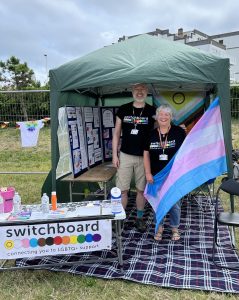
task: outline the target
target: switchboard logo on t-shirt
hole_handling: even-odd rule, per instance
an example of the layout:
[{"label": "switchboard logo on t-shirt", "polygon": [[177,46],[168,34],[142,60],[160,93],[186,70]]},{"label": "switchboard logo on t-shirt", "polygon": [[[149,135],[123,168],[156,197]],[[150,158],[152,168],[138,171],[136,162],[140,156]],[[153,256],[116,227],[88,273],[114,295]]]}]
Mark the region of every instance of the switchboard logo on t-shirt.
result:
[{"label": "switchboard logo on t-shirt", "polygon": [[148,124],[148,117],[132,116],[125,116],[123,120],[124,123],[137,124]]},{"label": "switchboard logo on t-shirt", "polygon": [[[150,150],[161,149],[162,149],[162,147],[160,143],[161,142],[151,142],[150,145]],[[167,142],[164,148],[174,148],[176,143],[175,144],[175,140],[170,140],[172,141],[167,141]],[[163,144],[164,146],[164,143]]]}]

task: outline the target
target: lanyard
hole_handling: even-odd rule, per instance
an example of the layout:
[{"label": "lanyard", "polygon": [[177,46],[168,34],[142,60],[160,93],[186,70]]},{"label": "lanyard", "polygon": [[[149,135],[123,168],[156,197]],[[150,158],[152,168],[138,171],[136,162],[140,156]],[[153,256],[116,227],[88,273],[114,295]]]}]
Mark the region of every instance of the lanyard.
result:
[{"label": "lanyard", "polygon": [[159,137],[160,141],[160,145],[163,151],[163,153],[164,155],[164,151],[167,145],[167,140],[169,131],[171,127],[172,126],[169,126],[166,134],[165,140],[163,143],[162,140],[160,128],[158,128]]},{"label": "lanyard", "polygon": [[134,110],[134,106],[132,106],[133,108],[133,118],[134,116],[133,122],[136,130],[137,125],[140,121],[140,119],[144,110],[145,106],[143,107],[142,111],[141,111],[139,116],[139,120],[136,120],[135,111]]}]

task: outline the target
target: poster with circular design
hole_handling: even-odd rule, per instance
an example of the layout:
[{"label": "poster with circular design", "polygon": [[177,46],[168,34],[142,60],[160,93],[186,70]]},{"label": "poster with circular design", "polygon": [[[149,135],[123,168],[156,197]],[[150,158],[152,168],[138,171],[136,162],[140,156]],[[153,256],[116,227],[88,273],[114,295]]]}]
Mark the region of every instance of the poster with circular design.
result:
[{"label": "poster with circular design", "polygon": [[184,93],[180,92],[177,92],[173,94],[172,98],[174,103],[176,104],[180,104],[184,103],[185,99],[185,97]]}]

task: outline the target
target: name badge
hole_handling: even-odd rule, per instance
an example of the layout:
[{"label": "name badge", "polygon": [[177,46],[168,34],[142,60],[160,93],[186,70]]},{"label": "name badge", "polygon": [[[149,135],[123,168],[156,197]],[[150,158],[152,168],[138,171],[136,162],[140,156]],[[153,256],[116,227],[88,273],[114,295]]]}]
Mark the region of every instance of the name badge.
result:
[{"label": "name badge", "polygon": [[139,130],[137,129],[132,129],[131,132],[132,135],[137,135]]},{"label": "name badge", "polygon": [[168,155],[166,154],[163,154],[159,155],[159,160],[163,160],[164,161],[168,160]]}]

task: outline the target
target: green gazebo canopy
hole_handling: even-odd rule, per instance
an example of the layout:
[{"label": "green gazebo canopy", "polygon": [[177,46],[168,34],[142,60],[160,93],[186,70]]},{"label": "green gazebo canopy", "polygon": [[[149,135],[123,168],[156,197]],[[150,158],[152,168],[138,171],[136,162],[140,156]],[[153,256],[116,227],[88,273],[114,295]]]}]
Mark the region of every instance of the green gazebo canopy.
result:
[{"label": "green gazebo canopy", "polygon": [[52,153],[52,188],[56,187],[56,168],[59,156],[58,149],[57,133],[58,121],[58,108],[65,105],[75,105],[79,106],[104,104],[104,98],[118,99],[116,105],[120,105],[120,99],[129,95],[131,85],[135,83],[142,82],[147,83],[152,89],[161,90],[206,91],[209,96],[210,93],[219,96],[223,123],[224,136],[227,154],[227,159],[229,170],[229,175],[232,174],[231,169],[231,118],[229,86],[229,59],[220,57],[204,52],[192,47],[178,42],[174,42],[163,39],[156,36],[145,35],[141,35],[119,43],[104,47],[80,58],[76,59],[65,64],[56,69],[50,70],[51,102]]}]

